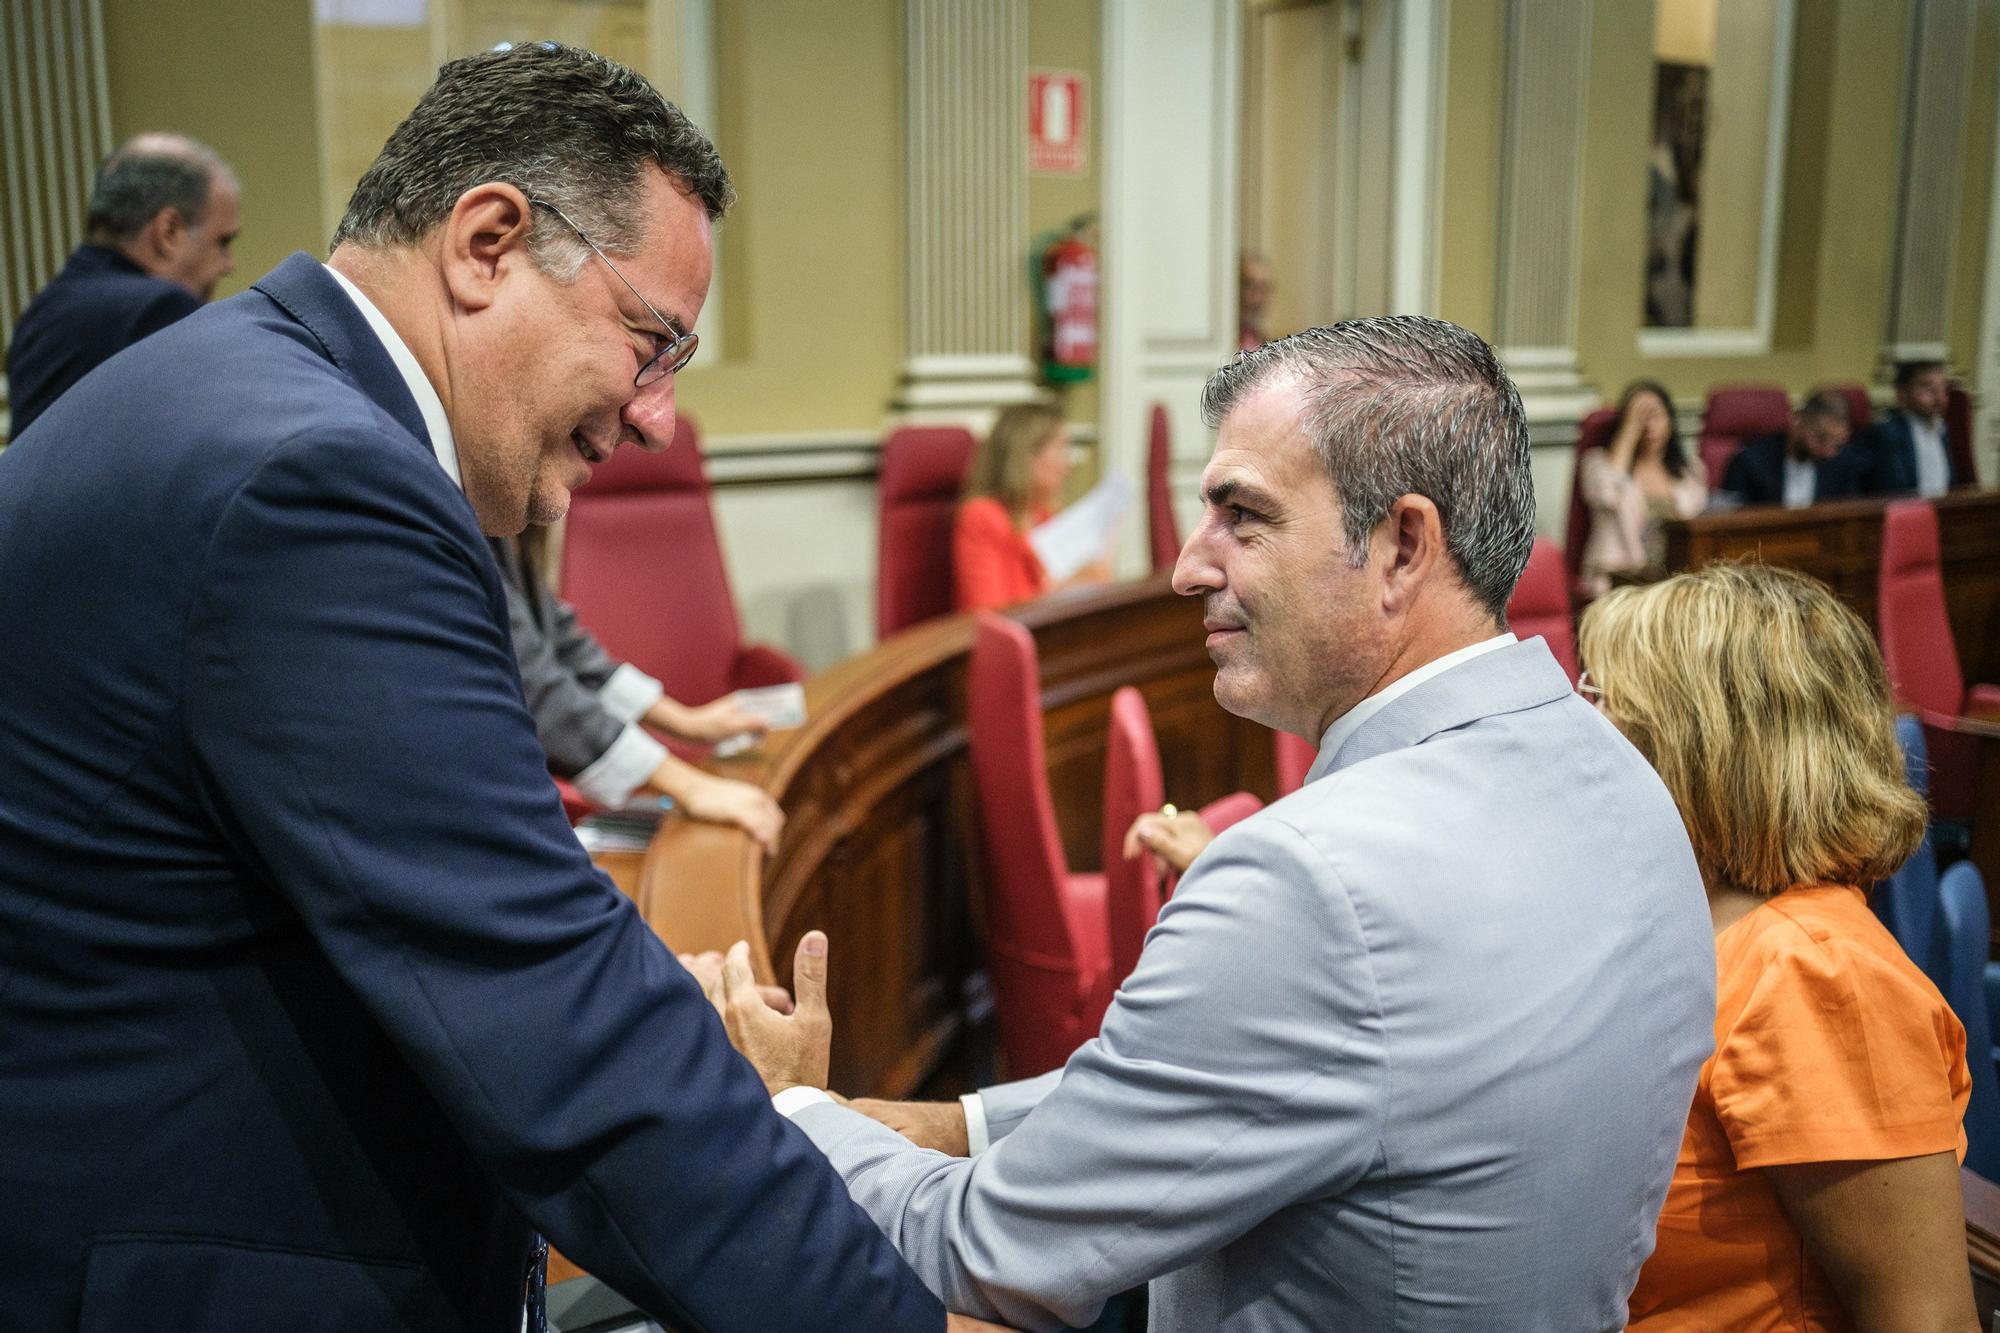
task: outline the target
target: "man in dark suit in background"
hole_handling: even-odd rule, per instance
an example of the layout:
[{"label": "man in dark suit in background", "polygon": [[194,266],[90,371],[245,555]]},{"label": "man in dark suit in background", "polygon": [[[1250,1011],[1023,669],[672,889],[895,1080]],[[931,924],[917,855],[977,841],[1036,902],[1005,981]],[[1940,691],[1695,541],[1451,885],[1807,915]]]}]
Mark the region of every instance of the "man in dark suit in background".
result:
[{"label": "man in dark suit in background", "polygon": [[711,272],[711,228],[734,194],[711,143],[639,75],[586,52],[541,42],[451,62],[357,185],[327,266],[296,254],[249,291],[168,328],[62,398],[0,463],[0,976],[0,1328],[511,1330],[539,1323],[535,1231],[664,1323],[692,1330],[942,1330],[947,1317],[730,1045],[701,989],[584,854],[560,810],[514,666],[502,578],[485,540],[560,518],[574,489],[620,445],[664,449],[674,432],[674,373],[690,355]]},{"label": "man in dark suit in background", "polygon": [[1821,501],[1867,493],[1867,458],[1861,450],[1850,446],[1849,414],[1845,401],[1836,393],[1824,392],[1810,396],[1793,415],[1787,433],[1748,441],[1728,465],[1720,489],[1737,494],[1744,504],[1802,507]]},{"label": "man in dark suit in background", "polygon": [[150,132],[131,139],[108,158],[97,173],[89,206],[88,238],[24,310],[14,330],[7,355],[12,437],[18,437],[50,404],[85,374],[130,344],[192,313],[212,297],[215,283],[234,269],[232,247],[239,231],[239,189],[232,171],[210,148],[185,136]]},{"label": "man in dark suit in background", "polygon": [[1913,493],[1931,498],[1974,479],[1960,475],[1947,440],[1945,412],[1949,388],[1945,366],[1937,361],[1907,361],[1898,364],[1895,374],[1895,407],[1875,422],[1862,442],[1870,467],[1870,489],[1876,493],[1897,494]]}]

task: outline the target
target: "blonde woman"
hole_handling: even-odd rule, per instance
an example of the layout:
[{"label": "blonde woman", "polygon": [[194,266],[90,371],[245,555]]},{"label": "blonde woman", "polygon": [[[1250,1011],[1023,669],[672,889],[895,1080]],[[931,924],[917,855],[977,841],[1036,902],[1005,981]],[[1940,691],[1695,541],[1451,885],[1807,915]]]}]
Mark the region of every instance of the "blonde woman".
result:
[{"label": "blonde woman", "polygon": [[1582,620],[1583,689],[1656,768],[1679,806],[1708,889],[1718,957],[1717,1049],[1704,1065],[1655,1245],[1629,1303],[1632,1330],[1974,1330],[1977,1326],[1969,1285],[1958,1174],[1969,1085],[1963,1029],[1939,994],[1869,911],[1862,891],[1909,857],[1923,835],[1924,805],[1905,783],[1882,662],[1867,627],[1822,585],[1789,570],[1724,563],[1647,587],[1616,588],[1591,606]]},{"label": "blonde woman", "polygon": [[[1041,404],[1021,404],[1004,409],[972,460],[953,533],[955,607],[962,611],[1013,605],[1052,590],[1052,583],[1028,539],[1027,532],[1053,515],[1069,466],[1068,430],[1059,412]],[[1065,581],[1063,586],[1109,579],[1109,562],[1099,560]]]}]

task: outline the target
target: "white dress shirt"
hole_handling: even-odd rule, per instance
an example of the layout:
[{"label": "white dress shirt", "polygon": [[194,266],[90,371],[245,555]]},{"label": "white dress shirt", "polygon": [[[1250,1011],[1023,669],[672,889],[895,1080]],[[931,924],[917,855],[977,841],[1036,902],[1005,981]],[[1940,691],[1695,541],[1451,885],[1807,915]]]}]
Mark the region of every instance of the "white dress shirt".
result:
[{"label": "white dress shirt", "polygon": [[1943,421],[1938,418],[1927,418],[1906,411],[1904,415],[1910,428],[1915,462],[1917,494],[1927,498],[1943,495],[1950,488],[1950,466]]},{"label": "white dress shirt", "polygon": [[1788,450],[1784,460],[1783,506],[1789,508],[1800,508],[1809,506],[1814,502],[1816,494],[1816,464],[1812,459],[1801,460],[1794,457]]}]

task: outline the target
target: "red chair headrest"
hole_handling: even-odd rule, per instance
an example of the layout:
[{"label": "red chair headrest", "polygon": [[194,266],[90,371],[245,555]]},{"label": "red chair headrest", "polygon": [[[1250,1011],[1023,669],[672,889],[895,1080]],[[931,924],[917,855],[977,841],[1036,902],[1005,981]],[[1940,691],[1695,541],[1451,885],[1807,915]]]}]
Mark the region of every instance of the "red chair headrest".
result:
[{"label": "red chair headrest", "polygon": [[1789,428],[1791,412],[1790,397],[1783,388],[1775,385],[1740,385],[1713,388],[1708,396],[1702,429],[1704,435],[1722,435],[1747,438],[1783,432]]},{"label": "red chair headrest", "polygon": [[911,499],[956,497],[962,488],[976,442],[970,431],[955,427],[904,427],[892,432],[884,444],[880,464],[880,498],[883,505]]},{"label": "red chair headrest", "polygon": [[648,453],[629,444],[620,446],[609,460],[596,466],[583,494],[589,499],[611,494],[666,491],[703,490],[707,486],[697,427],[689,415],[678,415],[672,444],[661,453]]}]

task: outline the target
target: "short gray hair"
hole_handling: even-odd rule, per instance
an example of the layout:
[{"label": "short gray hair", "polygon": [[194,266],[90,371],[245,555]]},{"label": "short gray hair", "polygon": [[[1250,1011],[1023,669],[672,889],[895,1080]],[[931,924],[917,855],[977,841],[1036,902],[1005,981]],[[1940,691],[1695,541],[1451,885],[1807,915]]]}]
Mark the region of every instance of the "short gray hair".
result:
[{"label": "short gray hair", "polygon": [[[643,167],[656,165],[716,219],[735,201],[734,187],[711,141],[642,76],[621,64],[577,47],[535,41],[449,61],[357,185],[331,244],[410,245],[447,219],[461,194],[485,182],[504,182],[559,209],[608,251],[629,255],[642,245],[648,228],[638,188]],[[530,226],[530,253],[538,267],[560,281],[571,281],[590,253],[565,226]]]},{"label": "short gray hair", "polygon": [[1370,535],[1401,495],[1420,494],[1436,504],[1449,552],[1467,589],[1503,624],[1508,600],[1528,561],[1536,520],[1528,435],[1521,398],[1489,344],[1456,324],[1413,315],[1355,319],[1290,335],[1243,354],[1211,375],[1202,395],[1203,418],[1212,429],[1251,391],[1282,375],[1297,380],[1305,403],[1304,425],[1315,453],[1328,470],[1341,504],[1348,558],[1356,567],[1365,562]]},{"label": "short gray hair", "polygon": [[110,155],[97,171],[88,210],[87,230],[94,239],[123,242],[133,239],[164,208],[174,208],[190,226],[199,226],[206,212],[210,192],[218,176],[230,178],[228,166],[210,147],[185,136],[152,132],[130,138]]}]

